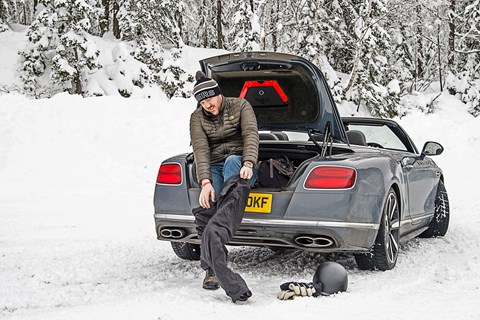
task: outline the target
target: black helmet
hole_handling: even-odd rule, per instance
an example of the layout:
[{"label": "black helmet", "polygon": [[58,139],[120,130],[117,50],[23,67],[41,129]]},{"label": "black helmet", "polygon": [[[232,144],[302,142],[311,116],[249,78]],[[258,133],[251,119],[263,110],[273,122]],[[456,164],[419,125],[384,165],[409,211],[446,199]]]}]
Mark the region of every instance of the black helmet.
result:
[{"label": "black helmet", "polygon": [[321,295],[328,295],[333,294],[339,292],[343,292],[347,290],[348,284],[348,275],[346,270],[343,266],[338,263],[334,262],[325,262],[318,266],[313,278],[313,282],[317,284],[322,284],[322,288]]}]

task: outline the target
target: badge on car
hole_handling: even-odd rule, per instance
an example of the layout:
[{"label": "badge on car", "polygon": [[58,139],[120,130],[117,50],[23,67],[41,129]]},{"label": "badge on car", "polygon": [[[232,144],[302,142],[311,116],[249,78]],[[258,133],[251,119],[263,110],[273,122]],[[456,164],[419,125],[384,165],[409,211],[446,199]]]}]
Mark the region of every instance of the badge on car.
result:
[{"label": "badge on car", "polygon": [[250,193],[245,210],[245,212],[256,213],[263,213],[268,214],[271,212],[272,198],[272,194],[256,193]]}]

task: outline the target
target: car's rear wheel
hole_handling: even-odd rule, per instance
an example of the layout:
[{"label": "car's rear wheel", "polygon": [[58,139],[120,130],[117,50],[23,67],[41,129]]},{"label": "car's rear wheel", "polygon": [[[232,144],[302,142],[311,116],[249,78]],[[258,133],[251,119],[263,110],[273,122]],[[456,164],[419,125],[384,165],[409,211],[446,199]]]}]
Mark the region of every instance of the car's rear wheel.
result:
[{"label": "car's rear wheel", "polygon": [[449,208],[449,202],[447,192],[445,187],[443,181],[440,180],[438,185],[437,192],[435,200],[435,208],[434,215],[429,225],[428,224],[428,229],[423,232],[419,237],[425,238],[429,238],[433,237],[444,236],[448,230],[450,213]]},{"label": "car's rear wheel", "polygon": [[383,271],[392,269],[396,265],[399,249],[399,238],[400,216],[400,212],[398,204],[398,199],[394,190],[391,188],[388,193],[386,201],[383,209],[381,221],[378,233],[374,245],[368,253],[356,254],[355,259],[359,269],[366,270],[374,270],[378,269]]},{"label": "car's rear wheel", "polygon": [[182,242],[170,242],[174,252],[177,256],[185,260],[190,260],[195,261],[200,260],[200,246],[201,245]]}]

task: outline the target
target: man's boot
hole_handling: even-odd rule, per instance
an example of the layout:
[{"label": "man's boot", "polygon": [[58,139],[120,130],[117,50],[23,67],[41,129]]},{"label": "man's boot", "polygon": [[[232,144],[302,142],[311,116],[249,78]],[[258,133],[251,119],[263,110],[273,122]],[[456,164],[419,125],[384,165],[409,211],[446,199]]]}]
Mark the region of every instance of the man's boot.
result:
[{"label": "man's boot", "polygon": [[220,287],[216,277],[212,269],[211,268],[207,268],[209,269],[206,269],[206,275],[203,281],[203,288],[209,290],[216,290]]}]

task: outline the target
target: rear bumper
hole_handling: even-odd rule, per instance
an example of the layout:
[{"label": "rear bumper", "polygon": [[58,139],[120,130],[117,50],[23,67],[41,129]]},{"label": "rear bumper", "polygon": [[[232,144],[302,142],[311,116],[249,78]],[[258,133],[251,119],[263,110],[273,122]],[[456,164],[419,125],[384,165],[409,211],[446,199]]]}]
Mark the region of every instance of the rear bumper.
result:
[{"label": "rear bumper", "polygon": [[[329,221],[290,220],[282,219],[259,219],[244,217],[240,226],[229,245],[261,246],[295,248],[303,250],[325,252],[338,252],[342,251],[359,252],[368,250],[373,244],[380,225],[372,223],[364,223]],[[165,214],[155,213],[155,223],[158,240],[195,243],[199,244],[200,240],[197,235],[194,222],[194,217],[189,215]],[[177,230],[174,234],[169,230]]]}]

